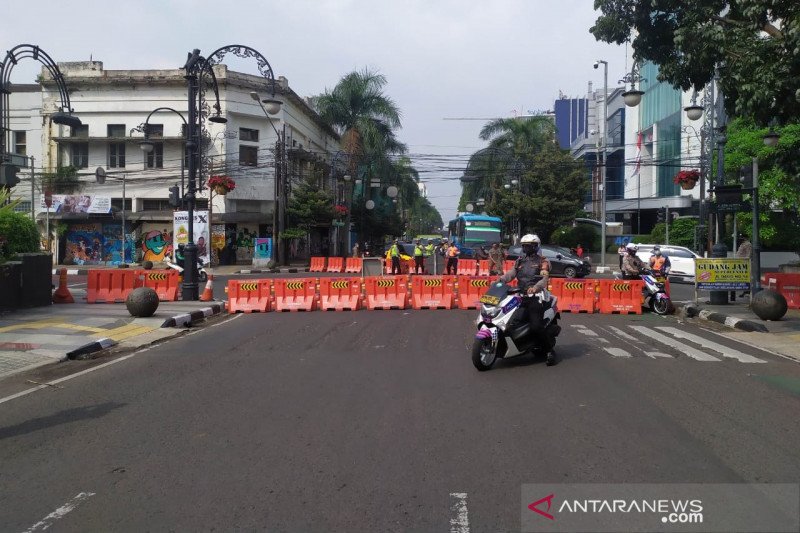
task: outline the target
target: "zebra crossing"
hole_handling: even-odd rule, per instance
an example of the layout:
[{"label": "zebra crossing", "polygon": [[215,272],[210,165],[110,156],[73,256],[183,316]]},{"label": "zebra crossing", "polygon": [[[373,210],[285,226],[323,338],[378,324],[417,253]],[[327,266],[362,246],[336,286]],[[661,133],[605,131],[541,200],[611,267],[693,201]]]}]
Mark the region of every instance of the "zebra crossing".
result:
[{"label": "zebra crossing", "polygon": [[647,357],[653,359],[672,359],[687,357],[702,362],[720,362],[726,360],[733,360],[743,363],[766,363],[767,361],[727,345],[715,342],[709,338],[690,333],[678,327],[662,326],[653,327],[640,325],[612,326],[595,325],[591,327],[581,324],[571,324],[575,331],[589,339],[610,356],[617,358]]}]

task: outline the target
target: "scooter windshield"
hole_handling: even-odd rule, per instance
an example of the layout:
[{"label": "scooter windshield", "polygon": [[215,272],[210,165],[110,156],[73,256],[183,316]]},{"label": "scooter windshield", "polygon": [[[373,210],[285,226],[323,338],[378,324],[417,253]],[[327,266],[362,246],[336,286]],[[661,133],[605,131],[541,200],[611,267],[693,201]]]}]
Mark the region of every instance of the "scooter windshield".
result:
[{"label": "scooter windshield", "polygon": [[507,296],[510,286],[500,281],[492,283],[484,294],[480,297],[480,302],[489,305],[498,305]]}]

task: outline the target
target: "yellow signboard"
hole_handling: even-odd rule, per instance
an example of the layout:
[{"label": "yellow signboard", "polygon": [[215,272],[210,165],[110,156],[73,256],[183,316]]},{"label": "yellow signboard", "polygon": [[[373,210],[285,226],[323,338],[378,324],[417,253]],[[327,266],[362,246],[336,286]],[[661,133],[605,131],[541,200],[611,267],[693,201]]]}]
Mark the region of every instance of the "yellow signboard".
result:
[{"label": "yellow signboard", "polygon": [[750,273],[751,263],[750,259],[703,259],[697,258],[695,262],[695,276],[696,290],[720,290],[724,291],[745,290],[750,289]]}]

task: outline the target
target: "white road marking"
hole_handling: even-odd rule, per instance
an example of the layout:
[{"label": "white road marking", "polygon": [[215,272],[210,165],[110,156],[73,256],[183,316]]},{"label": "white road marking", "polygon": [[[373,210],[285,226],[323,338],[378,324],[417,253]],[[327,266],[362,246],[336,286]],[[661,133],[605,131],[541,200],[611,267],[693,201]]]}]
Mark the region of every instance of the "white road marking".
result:
[{"label": "white road marking", "polygon": [[470,533],[469,525],[467,503],[467,493],[450,493],[451,506],[450,531],[452,533]]},{"label": "white road marking", "polygon": [[671,355],[659,352],[645,352],[645,353],[648,357],[655,358],[673,358],[673,356]]},{"label": "white road marking", "polygon": [[643,335],[647,336],[658,342],[666,346],[670,346],[690,357],[700,361],[714,361],[719,362],[719,359],[688,345],[679,342],[674,339],[653,330],[644,326],[628,326],[632,329]]},{"label": "white road marking", "polygon": [[673,335],[676,337],[685,339],[696,344],[720,353],[725,357],[736,359],[743,363],[765,363],[766,361],[744,353],[734,349],[714,342],[710,340],[681,330],[673,327],[658,327],[657,329]]},{"label": "white road marking", "polygon": [[630,353],[622,349],[613,347],[604,347],[604,350],[610,354],[615,357],[619,357],[628,358],[632,357]]},{"label": "white road marking", "polygon": [[37,531],[42,531],[46,530],[52,526],[54,522],[62,518],[75,509],[82,501],[86,500],[90,497],[95,495],[95,493],[87,492],[81,492],[74,497],[74,498],[51,513],[25,531],[25,533],[29,533]]},{"label": "white road marking", "polygon": [[642,343],[641,340],[625,332],[620,328],[612,326],[607,327],[615,334],[624,339],[636,343]]}]

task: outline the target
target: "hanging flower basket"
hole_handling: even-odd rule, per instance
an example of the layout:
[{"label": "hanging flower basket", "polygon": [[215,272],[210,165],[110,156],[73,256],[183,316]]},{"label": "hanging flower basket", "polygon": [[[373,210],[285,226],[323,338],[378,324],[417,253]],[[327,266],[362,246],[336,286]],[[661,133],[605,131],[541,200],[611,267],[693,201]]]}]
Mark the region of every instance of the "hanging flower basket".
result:
[{"label": "hanging flower basket", "polygon": [[213,190],[219,195],[224,195],[235,189],[235,181],[227,176],[217,175],[209,177],[207,184],[209,188]]},{"label": "hanging flower basket", "polygon": [[694,188],[700,178],[700,174],[699,170],[682,170],[676,174],[674,179],[674,183],[680,185],[681,188],[685,190],[690,190]]},{"label": "hanging flower basket", "polygon": [[344,205],[339,204],[334,206],[334,212],[337,218],[345,217],[348,213],[348,208]]}]

